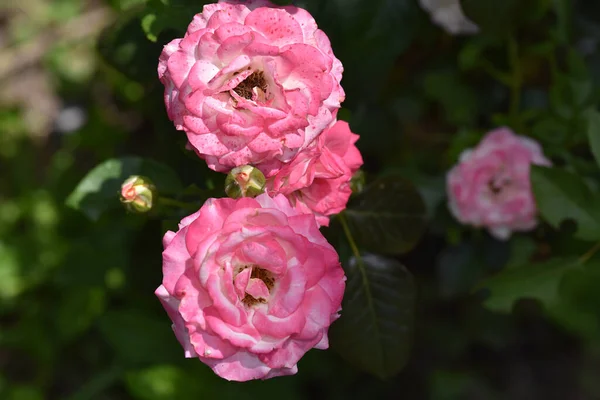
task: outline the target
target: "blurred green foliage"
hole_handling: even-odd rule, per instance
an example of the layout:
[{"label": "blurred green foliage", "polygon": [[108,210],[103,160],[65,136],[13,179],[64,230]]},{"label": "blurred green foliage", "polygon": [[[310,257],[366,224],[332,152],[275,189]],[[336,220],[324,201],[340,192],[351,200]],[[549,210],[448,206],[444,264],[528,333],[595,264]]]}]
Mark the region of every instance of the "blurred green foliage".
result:
[{"label": "blurred green foliage", "polygon": [[[170,321],[152,293],[161,281],[161,238],[165,230],[188,212],[172,208],[166,222],[123,212],[116,197],[103,199],[95,222],[64,204],[82,179],[100,163],[133,155],[172,167],[186,189],[181,198],[198,199],[222,188],[223,176],[209,171],[203,162],[184,150],[185,139],[167,119],[155,67],[163,44],[182,34],[203,2],[187,0],[21,0],[18,5],[0,4],[0,172],[0,398],[9,400],[44,399],[152,400],[194,398],[309,399],[592,399],[600,397],[600,308],[597,212],[600,171],[597,161],[600,127],[596,110],[600,92],[600,6],[581,0],[541,0],[493,5],[491,0],[462,0],[465,11],[483,29],[479,35],[454,38],[432,24],[416,0],[302,0],[294,3],[309,10],[330,39],[345,68],[343,83],[347,97],[340,114],[362,138],[357,143],[364,156],[367,180],[401,174],[416,186],[424,201],[411,216],[427,220],[428,228],[417,247],[407,254],[386,258],[368,257],[365,262],[410,278],[379,279],[372,268],[372,290],[382,301],[372,315],[356,306],[352,317],[331,330],[367,325],[385,332],[387,303],[412,308],[410,332],[403,336],[386,336],[389,346],[378,348],[373,336],[354,336],[345,343],[332,337],[332,347],[350,356],[342,358],[334,351],[311,351],[300,361],[297,376],[240,384],[223,381],[197,360],[186,360],[169,326]],[[446,209],[444,176],[463,150],[476,144],[488,129],[503,124],[540,141],[555,167],[533,172],[534,189],[545,222],[534,233],[514,235],[508,243],[497,242],[485,233],[458,225]],[[385,380],[380,380],[355,367],[367,359]],[[407,359],[393,360],[386,352],[410,343],[413,350],[398,350]],[[347,268],[353,268],[348,244],[338,249]],[[360,224],[357,211],[348,215],[351,230]],[[367,191],[352,201],[359,211]],[[324,233],[339,240],[335,225]]]}]

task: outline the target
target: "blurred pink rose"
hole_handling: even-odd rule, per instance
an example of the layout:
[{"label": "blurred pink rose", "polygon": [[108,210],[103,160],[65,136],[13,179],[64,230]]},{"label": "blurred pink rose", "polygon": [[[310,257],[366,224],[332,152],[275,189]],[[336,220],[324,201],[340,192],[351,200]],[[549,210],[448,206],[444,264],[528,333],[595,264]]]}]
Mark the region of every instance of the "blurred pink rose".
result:
[{"label": "blurred pink rose", "polygon": [[530,164],[550,166],[551,162],[545,158],[539,144],[530,138],[516,135],[508,128],[499,128],[488,133],[476,148],[466,150],[461,154],[459,164],[449,171],[447,178],[447,188],[449,199],[449,207],[453,215],[462,223],[480,227],[486,227],[493,236],[502,240],[508,239],[513,231],[530,231],[537,225],[536,207],[530,185]]},{"label": "blurred pink rose", "polygon": [[298,360],[311,348],[327,349],[328,345],[327,329],[338,316],[345,286],[345,277],[336,252],[319,231],[313,216],[296,212],[282,194],[273,198],[263,194],[255,198],[227,199],[209,199],[198,212],[182,220],[177,233],[169,232],[164,236],[163,268],[164,280],[156,293],[172,320],[174,332],[185,350],[186,357],[198,357],[220,376],[229,380],[243,381],[295,374]]},{"label": "blurred pink rose", "polygon": [[282,162],[287,162],[301,149],[305,147],[324,129],[332,123],[345,96],[340,84],[343,68],[340,62],[333,54],[329,40],[307,11],[293,6],[278,7],[265,0],[253,0],[247,1],[223,0],[216,4],[205,5],[202,13],[195,16],[183,39],[176,39],[165,46],[159,60],[158,75],[165,88],[165,101],[169,117],[178,129],[186,132],[190,144],[213,170],[225,172],[236,166],[252,164],[269,176],[276,172]]},{"label": "blurred pink rose", "polygon": [[344,210],[351,194],[350,181],[354,173],[359,169],[363,162],[361,155],[354,143],[358,140],[359,136],[351,132],[348,123],[344,121],[337,121],[332,127],[326,130],[307,148],[303,150],[288,164],[281,168],[277,174],[267,182],[267,192],[272,194],[279,193],[286,195],[292,204],[301,211],[307,213],[314,213],[318,223],[322,226],[329,226],[329,215],[336,214]]}]

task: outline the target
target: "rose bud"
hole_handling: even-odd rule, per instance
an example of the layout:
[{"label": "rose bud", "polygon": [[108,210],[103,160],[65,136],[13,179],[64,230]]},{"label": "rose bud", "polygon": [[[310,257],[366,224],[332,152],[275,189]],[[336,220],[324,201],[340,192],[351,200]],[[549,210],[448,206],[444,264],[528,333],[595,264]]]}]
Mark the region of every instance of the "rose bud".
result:
[{"label": "rose bud", "polygon": [[261,171],[254,167],[249,165],[242,166],[232,169],[225,179],[225,191],[228,197],[236,199],[242,197],[255,197],[264,192],[264,188],[266,181],[265,177]]},{"label": "rose bud", "polygon": [[144,213],[151,210],[156,196],[156,190],[154,185],[148,178],[135,175],[130,177],[122,184],[120,200],[126,207],[130,211],[140,213]]}]

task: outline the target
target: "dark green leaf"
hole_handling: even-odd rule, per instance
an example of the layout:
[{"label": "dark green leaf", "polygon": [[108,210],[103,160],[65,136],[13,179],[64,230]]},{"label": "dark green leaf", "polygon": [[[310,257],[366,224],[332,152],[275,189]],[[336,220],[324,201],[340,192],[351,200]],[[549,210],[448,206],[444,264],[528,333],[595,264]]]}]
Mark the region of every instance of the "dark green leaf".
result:
[{"label": "dark green leaf", "polygon": [[67,400],[86,400],[98,398],[103,393],[110,387],[116,383],[123,373],[121,366],[114,366],[102,371],[96,370],[90,380],[84,383],[79,388],[76,392],[67,398]]},{"label": "dark green leaf", "polygon": [[333,324],[330,332],[332,346],[346,360],[361,369],[382,378],[390,377],[401,371],[408,359],[411,348],[415,306],[415,288],[412,276],[408,270],[396,260],[372,254],[364,253],[361,261],[353,257],[344,265],[347,277],[347,285],[340,319]]},{"label": "dark green leaf", "polygon": [[476,290],[485,289],[490,292],[483,305],[492,310],[511,312],[514,302],[522,298],[530,298],[539,300],[545,307],[552,307],[559,300],[559,289],[564,273],[579,266],[577,259],[570,259],[556,258],[546,262],[507,269],[476,286]]},{"label": "dark green leaf", "polygon": [[65,201],[68,206],[81,211],[93,220],[97,220],[103,212],[119,205],[119,196],[121,184],[131,175],[141,175],[150,178],[154,183],[159,193],[176,193],[181,190],[182,185],[176,173],[167,166],[152,160],[135,157],[124,157],[117,159],[110,159],[97,166],[88,173]]},{"label": "dark green leaf", "polygon": [[544,218],[557,229],[563,220],[573,220],[577,225],[576,237],[585,240],[600,240],[600,210],[597,196],[593,194],[583,180],[578,176],[565,170],[536,166],[532,166],[531,175],[532,187],[539,211]]},{"label": "dark green leaf", "polygon": [[418,191],[410,181],[396,176],[390,176],[380,179],[367,186],[363,192],[352,199],[344,212],[347,218],[350,229],[359,246],[367,250],[390,254],[400,254],[411,250],[418,242],[425,230],[426,207]]},{"label": "dark green leaf", "polygon": [[588,122],[588,129],[587,131],[591,149],[591,151],[598,165],[600,166],[600,113],[595,110],[587,114]]},{"label": "dark green leaf", "polygon": [[58,330],[63,338],[69,339],[85,331],[90,326],[94,319],[104,312],[106,300],[105,299],[105,291],[101,288],[76,287],[68,291],[64,292],[61,301],[59,309],[57,311],[56,321]]},{"label": "dark green leaf", "polygon": [[593,92],[593,84],[590,79],[583,79],[565,75],[558,78],[550,90],[550,103],[556,115],[568,121],[573,119],[588,106]]},{"label": "dark green leaf", "polygon": [[158,44],[149,42],[140,28],[140,18],[138,12],[134,10],[132,11],[124,12],[116,22],[103,31],[98,40],[97,46],[100,54],[106,62],[129,78],[138,82],[151,84],[158,84],[156,69],[161,48]]},{"label": "dark green leaf", "polygon": [[135,310],[124,310],[120,311],[113,311],[106,314],[99,320],[99,327],[106,340],[113,348],[120,361],[130,365],[136,365],[148,363],[173,362],[183,357],[183,352],[171,328],[171,323],[166,314],[163,318],[157,317]]},{"label": "dark green leaf", "polygon": [[537,247],[535,242],[530,236],[518,235],[513,235],[510,240],[510,257],[507,263],[506,268],[510,268],[517,267],[528,264],[530,259],[536,251]]},{"label": "dark green leaf", "polygon": [[560,322],[563,326],[577,334],[590,339],[596,338],[600,332],[600,291],[597,290],[600,283],[600,264],[597,259],[586,263],[585,267],[568,271],[565,275],[561,283],[560,292],[561,301],[553,307],[550,311],[551,316]]}]

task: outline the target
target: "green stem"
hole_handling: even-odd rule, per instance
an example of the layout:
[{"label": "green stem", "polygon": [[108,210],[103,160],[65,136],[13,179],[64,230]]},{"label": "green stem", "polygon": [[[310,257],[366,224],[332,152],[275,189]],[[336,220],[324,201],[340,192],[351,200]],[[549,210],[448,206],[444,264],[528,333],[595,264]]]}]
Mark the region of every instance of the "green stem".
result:
[{"label": "green stem", "polygon": [[193,210],[197,210],[197,206],[196,206],[192,204],[169,198],[163,197],[159,197],[158,202],[163,205],[168,206],[187,209]]},{"label": "green stem", "polygon": [[362,260],[359,250],[350,231],[346,218],[345,214],[343,212],[338,215],[339,219],[346,237],[353,253],[362,270],[363,269]]},{"label": "green stem", "polygon": [[367,274],[360,252],[352,235],[347,222],[345,212],[341,212],[338,217],[344,232],[350,246],[355,257],[357,265],[361,275],[363,287],[367,301],[367,305],[370,311],[370,314],[374,321],[375,335],[379,338],[379,327],[375,312],[375,308]]},{"label": "green stem", "polygon": [[580,264],[584,264],[600,250],[600,242],[598,242],[589,250],[580,257],[579,258],[579,262]]}]

